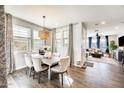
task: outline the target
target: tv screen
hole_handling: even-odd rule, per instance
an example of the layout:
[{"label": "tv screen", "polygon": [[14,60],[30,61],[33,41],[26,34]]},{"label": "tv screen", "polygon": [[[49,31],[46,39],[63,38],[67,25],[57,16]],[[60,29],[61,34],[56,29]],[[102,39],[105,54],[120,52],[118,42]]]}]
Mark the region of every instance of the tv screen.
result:
[{"label": "tv screen", "polygon": [[120,37],[119,38],[119,46],[124,46],[124,36]]}]

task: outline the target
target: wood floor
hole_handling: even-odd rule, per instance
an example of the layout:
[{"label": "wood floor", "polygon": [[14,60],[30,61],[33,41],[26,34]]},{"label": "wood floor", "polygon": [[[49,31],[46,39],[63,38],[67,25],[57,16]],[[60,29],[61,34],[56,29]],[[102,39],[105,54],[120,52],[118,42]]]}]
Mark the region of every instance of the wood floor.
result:
[{"label": "wood floor", "polygon": [[[119,65],[115,65],[102,63],[94,62],[94,66],[92,67],[88,67],[85,69],[74,67],[70,67],[68,70],[68,74],[70,75],[64,74],[64,83],[63,87],[68,88],[124,88],[124,67],[123,67]],[[37,76],[34,80],[33,78],[28,76],[25,72],[25,69],[23,69],[21,70],[16,72],[8,76],[8,87],[21,88],[58,88],[62,87],[61,85],[61,81],[60,76],[56,74],[52,74],[52,80],[49,81],[47,77],[47,72],[42,74],[41,81],[40,85],[39,83],[38,85]]]}]

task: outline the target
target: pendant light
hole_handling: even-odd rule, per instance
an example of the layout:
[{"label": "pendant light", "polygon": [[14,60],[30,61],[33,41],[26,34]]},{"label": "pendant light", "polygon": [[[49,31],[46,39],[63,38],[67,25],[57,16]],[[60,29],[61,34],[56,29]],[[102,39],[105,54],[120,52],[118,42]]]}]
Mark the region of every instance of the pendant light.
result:
[{"label": "pendant light", "polygon": [[41,31],[39,31],[39,38],[42,40],[44,40],[44,44],[46,45],[46,41],[48,40],[49,34],[48,30],[45,26],[45,16],[43,16],[43,30]]}]

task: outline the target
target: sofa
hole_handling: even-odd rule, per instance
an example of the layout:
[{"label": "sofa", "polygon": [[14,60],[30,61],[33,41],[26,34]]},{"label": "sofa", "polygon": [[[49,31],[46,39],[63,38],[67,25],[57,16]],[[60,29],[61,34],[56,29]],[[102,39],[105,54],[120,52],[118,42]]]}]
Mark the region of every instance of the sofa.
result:
[{"label": "sofa", "polygon": [[103,52],[99,49],[95,48],[91,49],[89,49],[89,55],[91,55],[93,57],[97,58],[101,58],[103,56]]}]

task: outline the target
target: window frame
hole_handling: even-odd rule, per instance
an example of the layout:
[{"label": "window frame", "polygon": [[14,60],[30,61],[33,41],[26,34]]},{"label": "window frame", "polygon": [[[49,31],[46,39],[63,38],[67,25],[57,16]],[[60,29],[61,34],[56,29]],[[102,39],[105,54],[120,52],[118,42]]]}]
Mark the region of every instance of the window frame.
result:
[{"label": "window frame", "polygon": [[[31,50],[31,44],[32,30],[30,28],[18,25],[14,24],[13,28],[13,47],[14,45],[14,40],[27,40],[28,44],[27,42],[27,50],[18,50],[21,51],[25,51],[26,52]],[[17,29],[14,29],[14,27],[17,27],[15,26],[20,27],[20,30],[22,28],[27,29],[28,29],[30,34],[29,33],[29,37],[25,37],[21,36],[23,37],[14,35],[14,31]],[[15,48],[14,51],[16,51]],[[24,29],[22,29],[22,30],[23,30]]]}]

